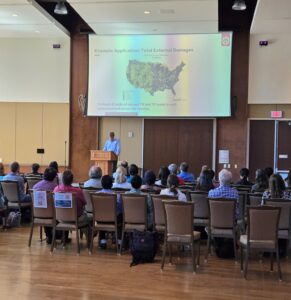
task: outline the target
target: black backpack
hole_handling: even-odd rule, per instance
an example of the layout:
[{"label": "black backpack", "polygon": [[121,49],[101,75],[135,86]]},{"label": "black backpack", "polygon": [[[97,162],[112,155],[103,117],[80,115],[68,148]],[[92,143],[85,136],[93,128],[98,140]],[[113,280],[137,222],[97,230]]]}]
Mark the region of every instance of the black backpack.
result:
[{"label": "black backpack", "polygon": [[143,231],[134,230],[131,236],[130,244],[130,248],[132,256],[132,261],[130,265],[130,266],[134,266],[140,263],[150,263],[154,262],[154,258],[157,252],[158,248],[158,237],[157,232]]},{"label": "black backpack", "polygon": [[234,247],[233,240],[229,238],[214,238],[214,244],[216,255],[220,258],[233,258],[235,257],[234,252]]}]

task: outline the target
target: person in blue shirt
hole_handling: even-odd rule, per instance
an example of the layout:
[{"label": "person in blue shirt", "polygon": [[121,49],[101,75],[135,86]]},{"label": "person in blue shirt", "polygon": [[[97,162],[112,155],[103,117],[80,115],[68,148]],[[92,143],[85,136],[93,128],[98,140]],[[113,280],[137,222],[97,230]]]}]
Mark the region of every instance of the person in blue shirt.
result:
[{"label": "person in blue shirt", "polygon": [[[104,175],[101,179],[102,190],[96,193],[103,193],[114,194],[113,190],[112,192],[113,181],[112,177],[108,175]],[[120,194],[117,194],[117,212],[118,232],[118,241],[120,245],[120,243],[122,226],[122,209],[121,198]],[[100,231],[99,234],[99,241],[100,239],[99,245],[101,249],[106,249],[107,245],[106,235],[104,231]]]},{"label": "person in blue shirt", "polygon": [[135,164],[131,164],[129,167],[129,175],[131,176],[127,177],[127,182],[131,183],[131,181],[133,177],[134,176],[138,175],[139,169],[138,171],[138,166]]},{"label": "person in blue shirt", "polygon": [[25,191],[24,183],[24,179],[19,173],[20,167],[18,162],[13,162],[10,167],[11,171],[10,173],[5,176],[4,176],[3,180],[15,181],[18,183],[18,187],[20,199],[23,202],[30,202],[31,200],[31,199],[30,195],[26,194]]},{"label": "person in blue shirt", "polygon": [[115,133],[110,131],[109,138],[105,143],[103,150],[106,151],[110,151],[114,152],[118,157],[120,154],[120,140],[115,138]]},{"label": "person in blue shirt", "polygon": [[189,163],[183,162],[182,162],[180,166],[180,174],[179,172],[178,177],[182,178],[185,182],[193,182],[195,181],[195,177],[194,174],[188,172],[189,165],[187,164]]},{"label": "person in blue shirt", "polygon": [[[103,148],[104,151],[110,151],[114,152],[116,156],[119,156],[120,154],[121,149],[120,146],[120,140],[115,138],[115,134],[114,132],[110,132],[109,134],[109,138],[105,143],[104,147]],[[113,164],[112,170],[112,174],[116,171],[117,165],[117,161],[114,161]]]}]

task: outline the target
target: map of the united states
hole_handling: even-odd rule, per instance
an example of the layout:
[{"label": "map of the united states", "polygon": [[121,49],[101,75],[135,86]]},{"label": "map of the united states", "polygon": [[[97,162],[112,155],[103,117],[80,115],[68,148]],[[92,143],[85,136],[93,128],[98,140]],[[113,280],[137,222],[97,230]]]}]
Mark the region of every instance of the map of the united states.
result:
[{"label": "map of the united states", "polygon": [[134,87],[143,89],[148,92],[153,96],[155,92],[159,91],[163,91],[167,89],[171,90],[173,95],[177,95],[174,89],[175,84],[179,81],[179,76],[185,64],[182,61],[175,69],[171,70],[166,66],[160,63],[142,62],[135,60],[130,60],[128,64],[126,75],[128,80]]}]

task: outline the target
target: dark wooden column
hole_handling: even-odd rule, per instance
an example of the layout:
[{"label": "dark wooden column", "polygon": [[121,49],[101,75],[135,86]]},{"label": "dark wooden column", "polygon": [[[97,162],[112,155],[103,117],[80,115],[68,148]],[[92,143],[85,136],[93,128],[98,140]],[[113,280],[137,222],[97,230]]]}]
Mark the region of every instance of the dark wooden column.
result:
[{"label": "dark wooden column", "polygon": [[83,114],[78,104],[78,98],[80,94],[87,94],[88,76],[88,36],[76,34],[71,39],[71,77],[70,100],[70,125],[69,164],[74,174],[74,181],[82,181],[88,178],[88,170],[91,164],[89,150],[97,148],[98,117],[83,117]]},{"label": "dark wooden column", "polygon": [[[225,118],[217,119],[217,151],[216,170],[218,171],[223,168],[223,165],[218,164],[218,149],[228,149],[230,152],[230,163],[231,167],[230,170],[233,174],[234,180],[239,178],[239,169],[246,166],[247,136],[248,101],[248,75],[249,53],[249,33],[245,31],[243,32],[235,32],[233,36],[232,67],[231,83],[232,109],[232,118]],[[234,167],[235,163],[237,166],[236,170]]]}]

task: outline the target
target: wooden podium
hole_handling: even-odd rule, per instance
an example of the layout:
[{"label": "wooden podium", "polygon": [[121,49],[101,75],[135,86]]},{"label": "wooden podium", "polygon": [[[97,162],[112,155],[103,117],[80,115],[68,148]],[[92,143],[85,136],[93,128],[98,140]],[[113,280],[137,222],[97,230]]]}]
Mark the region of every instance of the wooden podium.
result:
[{"label": "wooden podium", "polygon": [[102,174],[105,175],[110,175],[112,172],[113,163],[117,161],[117,157],[115,153],[111,151],[95,150],[90,150],[91,156],[90,154],[90,159],[93,161],[95,161],[95,165],[99,166],[102,170]]}]

